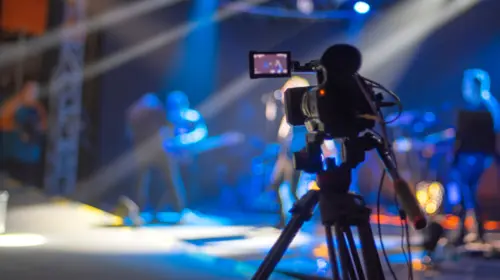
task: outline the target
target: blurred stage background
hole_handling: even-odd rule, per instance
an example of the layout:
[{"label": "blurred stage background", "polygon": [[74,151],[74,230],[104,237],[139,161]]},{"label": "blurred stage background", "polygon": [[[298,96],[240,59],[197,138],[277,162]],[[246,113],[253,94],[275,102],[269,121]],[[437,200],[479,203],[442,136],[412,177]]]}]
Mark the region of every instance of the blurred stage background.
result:
[{"label": "blurred stage background", "polygon": [[[396,125],[390,129],[393,136],[417,139],[455,127],[456,111],[467,106],[462,96],[463,71],[473,68],[484,69],[491,76],[491,94],[498,98],[500,90],[500,2],[491,0],[371,0],[371,11],[364,14],[352,11],[354,1],[224,0],[151,0],[143,1],[121,0],[91,1],[21,0],[2,0],[1,12],[0,79],[0,121],[3,177],[13,179],[22,185],[36,187],[51,195],[61,195],[107,210],[113,209],[120,195],[130,194],[137,176],[130,153],[132,147],[127,135],[126,110],[146,92],[185,91],[192,104],[206,119],[209,137],[229,132],[243,133],[244,142],[196,154],[196,162],[182,167],[189,198],[189,207],[211,213],[230,212],[272,212],[278,210],[265,192],[275,158],[276,133],[280,119],[269,120],[266,116],[266,102],[287,79],[249,80],[248,55],[249,50],[292,51],[293,59],[303,62],[319,58],[327,47],[336,43],[349,43],[359,47],[363,54],[362,74],[390,88],[400,96],[406,113],[417,118],[408,125]],[[450,212],[457,199],[448,172],[453,140],[443,137],[441,142],[426,146],[427,150],[410,150],[400,153],[402,170],[414,184],[422,181],[438,181],[446,187],[446,212]],[[478,194],[489,220],[499,220],[498,203],[500,192],[497,167],[494,165],[483,174]],[[381,171],[376,154],[369,153],[366,161],[359,169],[356,187],[373,206]],[[57,141],[51,130],[56,124],[52,121],[63,115],[67,117],[68,135],[76,144],[60,153],[54,151]],[[23,108],[34,120],[38,133],[32,141],[23,141],[23,132],[15,123],[24,117],[17,108]],[[52,104],[59,104],[58,93],[70,93],[72,102],[81,103],[81,109],[66,112]],[[81,48],[73,54],[81,63],[62,65],[64,51],[69,46]],[[386,180],[384,188],[384,207],[388,212],[393,208],[391,184]],[[57,172],[67,174],[63,181],[54,179]],[[70,28],[69,36],[61,27]],[[67,11],[73,5],[73,14]],[[312,2],[315,9],[308,10]],[[59,81],[62,87],[53,86]]]},{"label": "blurred stage background", "polygon": [[[190,205],[214,207],[225,199],[225,207],[250,206],[268,182],[274,160],[271,151],[279,121],[266,119],[266,100],[284,83],[284,79],[249,80],[248,75],[248,50],[291,50],[294,59],[305,62],[319,57],[326,47],[335,43],[347,42],[358,46],[364,54],[362,74],[386,85],[400,95],[406,112],[419,118],[404,127],[395,125],[393,135],[419,138],[454,127],[457,110],[467,105],[461,94],[464,69],[481,68],[490,74],[492,94],[496,96],[498,69],[498,21],[495,17],[496,1],[435,1],[431,2],[393,1],[374,1],[368,14],[353,13],[350,1],[318,1],[311,12],[298,10],[295,1],[258,1],[254,3],[231,1],[151,1],[143,4],[119,1],[87,2],[85,7],[89,25],[84,47],[81,123],[77,169],[79,192],[99,192],[99,204],[113,204],[119,195],[132,191],[133,171],[103,176],[102,169],[119,169],[118,163],[132,148],[127,136],[125,117],[127,108],[144,93],[180,90],[187,93],[193,107],[199,109],[207,122],[210,137],[229,131],[244,133],[246,139],[243,143],[198,154],[197,182],[188,182]],[[19,6],[12,1],[3,1],[3,41],[12,44],[31,44],[33,56],[17,52],[18,59],[11,57],[2,64],[2,99],[4,103],[16,92],[37,91],[27,84],[36,84],[41,92],[34,105],[39,111],[44,133],[48,114],[49,81],[53,78],[61,48],[55,28],[64,22],[64,4],[56,1],[43,1]],[[403,157],[403,167],[414,181],[436,180],[444,184],[449,183],[447,172],[448,156],[452,141],[444,141],[444,147],[430,159],[421,156],[422,151],[408,151]],[[14,155],[6,166],[14,177],[43,188],[43,168],[48,157],[44,147],[51,146],[41,132],[38,143],[30,144],[33,151],[30,155]],[[369,154],[359,172],[358,189],[369,199],[376,190],[380,170],[375,155]],[[494,166],[485,172],[479,192],[484,206],[493,205],[500,195]],[[5,127],[4,154],[16,154],[7,142],[16,135]],[[188,181],[192,170],[185,166],[184,175]],[[384,196],[390,199],[391,188],[386,186]],[[40,36],[48,31],[47,40]],[[497,212],[491,209],[488,216]],[[46,176],[50,169],[44,168]]]},{"label": "blurred stage background", "polygon": [[[90,103],[85,110],[92,120],[88,128],[93,136],[90,143],[93,159],[87,170],[80,172],[88,176],[103,167],[109,166],[121,155],[131,149],[126,137],[125,110],[145,92],[181,90],[188,94],[193,107],[198,108],[208,123],[209,134],[213,136],[230,130],[245,133],[246,141],[238,146],[200,154],[200,189],[193,193],[190,199],[194,205],[217,200],[224,184],[232,187],[235,194],[234,199],[253,199],[259,192],[251,189],[263,187],[248,184],[252,175],[252,159],[264,152],[266,145],[275,140],[275,132],[280,120],[267,122],[262,96],[271,93],[285,83],[282,79],[250,81],[248,77],[247,56],[248,50],[291,50],[295,60],[306,61],[318,58],[326,47],[334,43],[349,42],[359,46],[364,55],[362,73],[392,89],[401,96],[406,111],[433,112],[437,120],[424,128],[414,127],[416,136],[422,136],[454,126],[456,109],[465,107],[466,103],[461,96],[463,71],[470,68],[484,69],[490,73],[492,93],[496,95],[498,70],[496,57],[499,44],[497,30],[500,23],[495,19],[496,1],[483,1],[477,5],[472,1],[456,1],[425,3],[402,2],[373,12],[371,17],[360,15],[347,19],[328,18],[317,20],[295,18],[296,11],[269,16],[250,11],[213,22],[207,22],[216,9],[232,3],[221,1],[179,1],[179,3],[136,16],[98,32],[100,51],[91,69],[103,69],[107,71],[89,80],[86,100]],[[366,192],[375,191],[379,172],[373,163],[359,172],[362,177],[360,189]],[[494,202],[500,195],[495,176],[486,176],[491,182],[480,187],[481,197],[485,204]],[[97,16],[120,6],[121,2],[108,1],[90,9]],[[108,183],[118,192],[127,189],[130,178],[124,177]],[[284,10],[285,1],[270,1],[262,6],[272,12]],[[107,188],[97,182],[88,188]],[[321,17],[324,12],[319,10],[310,15]],[[189,22],[201,24],[198,28],[188,26]],[[387,5],[396,1],[378,1]]]}]

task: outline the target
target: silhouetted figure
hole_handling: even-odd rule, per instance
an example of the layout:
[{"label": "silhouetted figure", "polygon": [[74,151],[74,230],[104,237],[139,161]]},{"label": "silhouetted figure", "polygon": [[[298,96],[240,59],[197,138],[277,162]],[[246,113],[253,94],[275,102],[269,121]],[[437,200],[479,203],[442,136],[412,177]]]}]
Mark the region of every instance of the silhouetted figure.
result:
[{"label": "silhouetted figure", "polygon": [[[161,134],[164,127],[171,126],[167,121],[165,108],[160,99],[154,93],[147,93],[140,98],[130,109],[128,113],[128,123],[133,144],[135,157],[139,168],[139,175],[136,187],[135,201],[142,211],[147,204],[150,191],[153,172],[156,170],[161,176],[165,185],[165,191],[169,191],[173,192],[174,199],[174,207],[175,211],[181,212],[184,206],[179,194],[177,194],[171,174],[169,158],[163,147],[163,138]],[[163,205],[163,201],[157,200],[153,208],[153,213],[154,219],[158,219],[157,215]]]},{"label": "silhouetted figure", "polygon": [[[297,191],[301,172],[294,169],[293,162],[293,153],[294,129],[297,129],[288,124],[285,117],[283,117],[278,131],[278,141],[280,145],[280,150],[273,171],[271,183],[269,189],[276,191],[279,205],[280,219],[277,228],[283,228],[286,222],[287,212],[288,209],[284,209],[283,197],[280,195],[279,188],[284,183],[288,183],[290,187],[290,192],[296,201],[297,199]],[[308,86],[310,84],[305,79],[298,77],[292,77],[284,84],[280,91],[282,95],[281,99],[284,103],[284,96],[285,92],[288,88]]]},{"label": "silhouetted figure", "polygon": [[148,93],[132,106],[129,112],[129,122],[137,160],[139,165],[140,174],[136,189],[137,204],[143,209],[149,197],[152,175],[155,170],[160,173],[165,185],[164,194],[160,195],[153,209],[153,221],[159,221],[158,213],[162,210],[168,198],[172,198],[174,211],[180,213],[182,219],[186,213],[186,193],[184,184],[180,174],[178,160],[185,155],[184,147],[198,142],[206,137],[207,133],[206,125],[198,112],[189,108],[189,102],[187,97],[183,92],[175,91],[168,95],[165,102],[166,108],[155,94]]},{"label": "silhouetted figure", "polygon": [[500,131],[500,107],[497,101],[491,94],[489,76],[485,71],[478,69],[469,69],[464,72],[463,89],[463,97],[467,101],[469,106],[466,110],[459,112],[458,125],[456,135],[455,155],[453,163],[452,176],[460,186],[461,192],[460,223],[457,235],[453,241],[454,245],[460,245],[464,243],[464,239],[466,232],[465,222],[467,210],[467,202],[470,202],[474,211],[477,233],[477,241],[485,242],[485,234],[484,225],[481,208],[477,198],[477,190],[481,176],[484,172],[492,163],[494,158],[498,160],[498,145],[497,136]]}]

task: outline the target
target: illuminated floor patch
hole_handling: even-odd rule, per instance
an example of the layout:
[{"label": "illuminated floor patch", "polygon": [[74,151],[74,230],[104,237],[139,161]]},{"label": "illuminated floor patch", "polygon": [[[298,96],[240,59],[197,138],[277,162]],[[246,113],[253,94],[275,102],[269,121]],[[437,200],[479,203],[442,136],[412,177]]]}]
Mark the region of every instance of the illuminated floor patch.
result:
[{"label": "illuminated floor patch", "polygon": [[[388,252],[401,251],[401,236],[393,236],[383,235],[383,242],[385,250]],[[325,240],[324,240],[319,244],[313,249],[312,248],[312,253],[315,257],[328,258],[328,251]],[[375,237],[375,241],[376,245],[378,251],[381,252],[382,248],[381,244],[377,237]],[[355,234],[354,234],[355,244],[357,249],[361,249],[361,245]],[[335,240],[333,245],[337,246]],[[414,243],[415,241],[411,242]]]},{"label": "illuminated floor patch", "polygon": [[230,241],[242,240],[246,239],[246,236],[244,235],[240,235],[238,236],[232,236],[218,237],[214,237],[202,239],[195,239],[189,240],[190,239],[185,239],[183,240],[194,245],[199,246],[203,246],[203,245],[212,243]]},{"label": "illuminated floor patch", "polygon": [[9,247],[13,248],[18,247],[28,247],[39,246],[44,244],[47,242],[45,238],[43,236],[35,234],[22,234],[18,233],[20,234],[6,234],[0,235],[0,247]]},{"label": "illuminated floor patch", "polygon": [[[200,251],[209,255],[223,257],[232,257],[259,254],[265,253],[271,248],[278,238],[281,232],[273,228],[265,228],[237,227],[227,227],[222,226],[213,228],[207,227],[191,227],[189,236],[179,236],[181,240],[197,246]],[[314,239],[311,235],[304,233],[299,233],[290,246],[291,249],[311,244]],[[173,233],[172,231],[169,235]]]}]

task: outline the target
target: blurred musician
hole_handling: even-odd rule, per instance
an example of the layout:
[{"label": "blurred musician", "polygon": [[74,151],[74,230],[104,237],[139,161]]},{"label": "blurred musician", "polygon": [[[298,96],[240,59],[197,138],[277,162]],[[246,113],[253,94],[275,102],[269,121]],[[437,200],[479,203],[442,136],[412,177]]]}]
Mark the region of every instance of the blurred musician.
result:
[{"label": "blurred musician", "polygon": [[189,100],[185,93],[178,91],[174,91],[167,96],[166,104],[167,104],[167,121],[172,124],[174,138],[166,142],[166,145],[172,147],[180,147],[196,143],[204,139],[207,135],[207,128],[204,120],[198,111],[189,108]]},{"label": "blurred musician", "polygon": [[[297,128],[290,126],[287,122],[284,115],[278,130],[278,141],[280,144],[280,149],[278,158],[275,164],[269,189],[276,191],[279,205],[280,215],[280,219],[277,227],[280,228],[284,227],[286,220],[287,211],[284,207],[283,198],[279,192],[280,186],[284,183],[288,183],[290,187],[290,192],[297,201],[297,190],[300,177],[300,171],[295,170],[293,164],[293,152],[298,149],[293,149],[297,144],[297,140],[305,141],[305,136],[300,139],[300,136],[293,134],[297,134]],[[308,80],[295,76],[287,81],[280,90],[281,94],[281,101],[284,102],[284,97],[285,91],[289,88],[309,86]]]},{"label": "blurred musician", "polygon": [[[185,185],[182,179],[180,169],[179,163],[189,161],[191,166],[194,166],[192,159],[192,155],[188,148],[195,145],[199,145],[201,141],[206,139],[208,132],[206,124],[200,113],[194,109],[190,109],[189,99],[185,93],[180,91],[174,91],[167,95],[166,101],[167,120],[172,126],[164,128],[162,132],[164,149],[170,156],[170,167],[171,177],[173,181],[177,196],[176,197],[177,204],[186,207],[186,200]],[[185,208],[183,212],[183,217],[188,213],[193,214],[190,210]],[[196,172],[191,169],[190,172]]]},{"label": "blurred musician", "polygon": [[468,110],[460,112],[459,117],[459,124],[457,130],[452,176],[460,186],[461,193],[460,224],[458,232],[453,243],[458,246],[463,244],[466,233],[465,221],[466,217],[467,206],[471,204],[474,211],[477,231],[477,236],[476,241],[485,242],[484,235],[485,233],[481,208],[478,202],[477,195],[477,188],[481,177],[485,170],[491,165],[493,158],[498,159],[498,151],[500,147],[497,140],[500,130],[500,110],[498,103],[489,91],[489,77],[487,73],[481,70],[475,69],[465,71],[463,87],[463,93],[464,97],[469,104]]},{"label": "blurred musician", "polygon": [[163,206],[168,193],[172,194],[174,211],[181,213],[181,220],[186,211],[186,202],[184,185],[181,179],[179,169],[176,163],[179,157],[183,155],[182,147],[202,140],[208,133],[204,122],[199,113],[189,108],[189,103],[186,95],[179,91],[167,95],[166,110],[158,96],[153,93],[147,93],[132,106],[128,113],[128,122],[134,146],[134,150],[140,168],[139,179],[136,189],[136,202],[142,210],[147,200],[153,170],[157,170],[161,173],[166,188],[153,210],[153,221],[159,221],[158,213]]},{"label": "blurred musician", "polygon": [[42,154],[43,136],[47,126],[47,114],[46,110],[39,100],[39,95],[40,87],[38,83],[33,81],[27,81],[19,91],[12,94],[3,93],[0,105],[0,137],[1,141],[0,150],[0,162],[5,163],[10,176],[17,179],[26,184],[31,185],[40,185],[41,175],[39,163],[40,164]]}]

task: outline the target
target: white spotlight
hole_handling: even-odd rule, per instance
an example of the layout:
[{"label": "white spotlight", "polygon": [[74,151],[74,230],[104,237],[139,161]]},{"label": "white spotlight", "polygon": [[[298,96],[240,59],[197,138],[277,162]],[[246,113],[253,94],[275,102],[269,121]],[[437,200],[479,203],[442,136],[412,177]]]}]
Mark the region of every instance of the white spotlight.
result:
[{"label": "white spotlight", "polygon": [[301,12],[305,14],[311,14],[314,10],[314,4],[313,0],[297,0],[297,9]]},{"label": "white spotlight", "polygon": [[354,4],[354,9],[357,13],[361,14],[365,14],[369,12],[370,10],[370,5],[367,3],[363,1],[359,1]]}]

